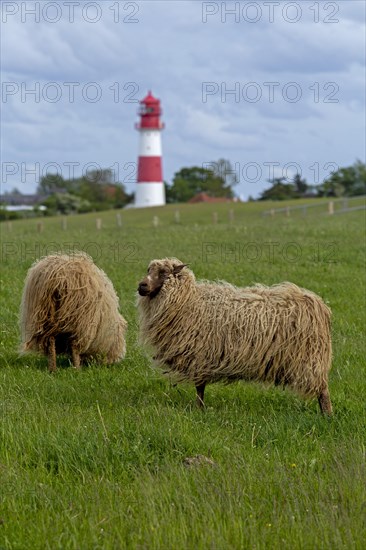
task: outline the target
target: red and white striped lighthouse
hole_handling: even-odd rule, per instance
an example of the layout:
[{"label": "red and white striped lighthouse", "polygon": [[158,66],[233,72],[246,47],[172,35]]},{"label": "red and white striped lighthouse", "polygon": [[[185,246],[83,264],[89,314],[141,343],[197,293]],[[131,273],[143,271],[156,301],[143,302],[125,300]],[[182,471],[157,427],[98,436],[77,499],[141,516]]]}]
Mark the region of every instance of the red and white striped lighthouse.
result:
[{"label": "red and white striped lighthouse", "polygon": [[161,131],[165,125],[159,120],[162,113],[160,105],[160,100],[156,99],[149,91],[147,96],[141,100],[139,112],[140,118],[140,122],[135,125],[136,129],[140,132],[139,152],[138,165],[137,180],[135,196],[135,207],[140,207],[159,206],[165,204],[165,191],[163,182],[162,169]]}]

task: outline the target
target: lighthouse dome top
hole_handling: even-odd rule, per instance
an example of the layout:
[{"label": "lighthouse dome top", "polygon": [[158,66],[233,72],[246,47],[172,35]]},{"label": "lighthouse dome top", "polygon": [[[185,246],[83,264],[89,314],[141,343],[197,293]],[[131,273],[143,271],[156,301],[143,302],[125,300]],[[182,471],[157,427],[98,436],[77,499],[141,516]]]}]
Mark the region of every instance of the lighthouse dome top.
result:
[{"label": "lighthouse dome top", "polygon": [[153,104],[157,103],[160,104],[160,100],[158,99],[153,96],[151,91],[149,89],[148,93],[145,98],[144,98],[139,102],[142,104]]},{"label": "lighthouse dome top", "polygon": [[147,95],[140,102],[140,107],[138,113],[140,117],[140,123],[136,125],[137,129],[162,129],[164,126],[160,119],[162,112],[160,104],[160,100],[156,98],[152,95],[150,90]]}]

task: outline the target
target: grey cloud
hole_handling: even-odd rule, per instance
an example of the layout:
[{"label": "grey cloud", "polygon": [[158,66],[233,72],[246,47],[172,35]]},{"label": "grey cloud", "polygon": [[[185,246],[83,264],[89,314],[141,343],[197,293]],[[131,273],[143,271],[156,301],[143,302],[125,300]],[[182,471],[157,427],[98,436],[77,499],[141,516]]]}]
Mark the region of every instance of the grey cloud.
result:
[{"label": "grey cloud", "polygon": [[[216,17],[202,23],[202,4],[198,2],[154,2],[138,2],[137,24],[113,23],[112,2],[103,2],[103,18],[93,25],[77,18],[72,25],[65,16],[56,24],[23,24],[14,16],[3,28],[2,79],[31,87],[36,82],[43,86],[52,80],[62,86],[62,96],[59,102],[46,102],[42,96],[37,104],[29,95],[23,103],[20,93],[9,97],[2,107],[4,124],[3,141],[3,159],[21,162],[64,162],[78,160],[82,163],[94,160],[104,166],[136,161],[138,137],[133,125],[137,118],[137,104],[130,101],[131,88],[122,88],[132,82],[136,87],[132,99],[141,99],[150,87],[162,101],[163,117],[166,124],[163,139],[165,179],[169,180],[180,167],[225,157],[231,159],[253,159],[261,163],[275,159],[283,163],[297,158],[300,150],[303,163],[310,166],[316,159],[323,162],[337,154],[340,162],[350,163],[362,153],[363,139],[360,126],[364,106],[363,55],[362,39],[365,29],[363,10],[358,2],[339,3],[339,23],[333,25],[315,24],[311,19],[310,2],[304,3],[304,19],[292,25],[280,18],[272,24],[265,20],[252,24],[242,21],[236,24],[231,17],[225,25]],[[222,101],[220,86],[224,83],[230,90],[237,81],[241,88],[248,82],[257,82],[263,89],[263,82],[280,82],[281,86],[293,80],[304,90],[302,100],[296,103],[287,102],[279,95],[273,103],[263,98],[255,104],[229,96]],[[318,82],[323,95],[322,85],[332,80],[339,85],[338,104],[316,103],[309,87]],[[80,91],[89,82],[96,82],[102,89],[102,98],[93,104],[81,96]],[[202,82],[215,82],[220,92],[202,101]],[[77,82],[74,104],[69,102],[64,84],[69,81]],[[17,183],[17,177],[5,184],[9,187]],[[261,187],[258,182],[250,192],[254,194]],[[120,95],[117,102],[114,94],[117,85]],[[35,183],[29,183],[29,189],[35,189]],[[336,132],[339,124],[343,133]]]}]

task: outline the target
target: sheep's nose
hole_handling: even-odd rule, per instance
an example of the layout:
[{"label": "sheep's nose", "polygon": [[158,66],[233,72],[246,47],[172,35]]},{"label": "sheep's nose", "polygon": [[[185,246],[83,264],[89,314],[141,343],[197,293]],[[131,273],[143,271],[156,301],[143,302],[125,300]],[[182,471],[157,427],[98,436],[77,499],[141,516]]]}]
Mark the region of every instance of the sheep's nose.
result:
[{"label": "sheep's nose", "polygon": [[140,295],[144,296],[148,294],[148,287],[147,283],[143,282],[141,282],[138,286],[138,291]]}]

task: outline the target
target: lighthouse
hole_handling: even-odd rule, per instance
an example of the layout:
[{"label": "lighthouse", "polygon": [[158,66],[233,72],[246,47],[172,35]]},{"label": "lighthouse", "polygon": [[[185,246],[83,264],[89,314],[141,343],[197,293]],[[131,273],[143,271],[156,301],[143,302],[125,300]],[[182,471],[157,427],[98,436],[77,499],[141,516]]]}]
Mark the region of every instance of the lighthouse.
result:
[{"label": "lighthouse", "polygon": [[140,106],[139,110],[140,122],[135,125],[136,129],[140,132],[137,180],[135,196],[135,207],[145,207],[165,205],[165,191],[163,182],[162,167],[161,130],[165,127],[160,118],[162,112],[159,100],[154,97],[150,90],[147,96],[140,101]]}]

